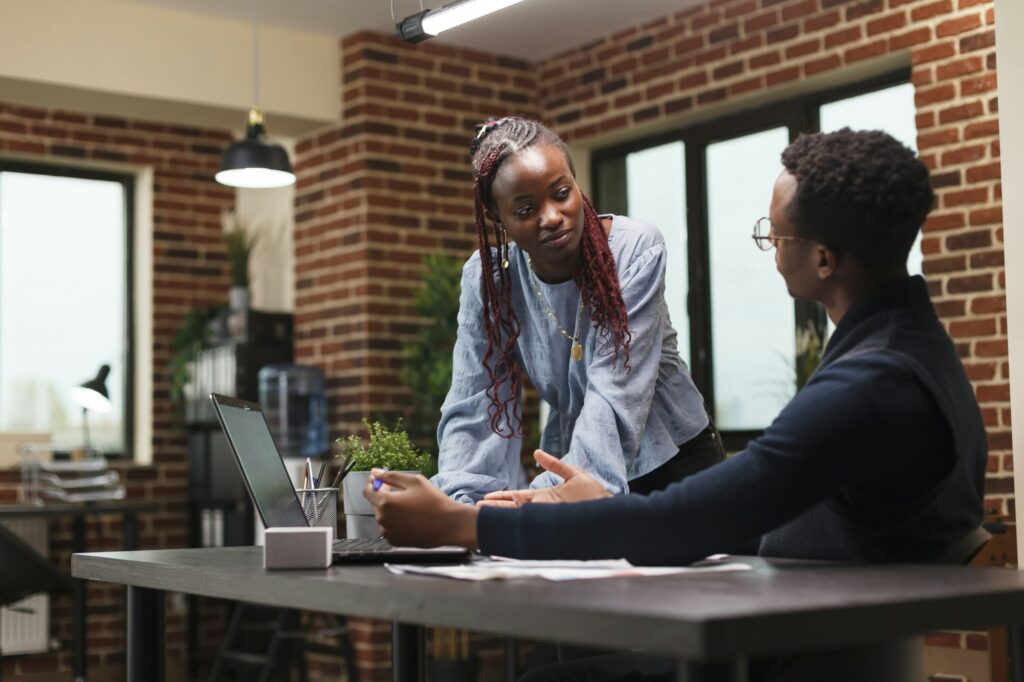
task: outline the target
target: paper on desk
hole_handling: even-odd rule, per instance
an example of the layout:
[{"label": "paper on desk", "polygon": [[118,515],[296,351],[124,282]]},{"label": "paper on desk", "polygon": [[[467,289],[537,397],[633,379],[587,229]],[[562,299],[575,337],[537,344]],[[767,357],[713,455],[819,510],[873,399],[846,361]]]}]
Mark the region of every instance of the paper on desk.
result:
[{"label": "paper on desk", "polygon": [[681,567],[637,567],[624,560],[576,561],[522,561],[497,557],[475,561],[471,564],[435,566],[386,564],[386,568],[394,574],[405,574],[424,575],[471,581],[478,581],[523,578],[539,578],[554,581],[624,577],[659,576],[687,573],[699,573],[749,570],[751,566],[737,562]]}]

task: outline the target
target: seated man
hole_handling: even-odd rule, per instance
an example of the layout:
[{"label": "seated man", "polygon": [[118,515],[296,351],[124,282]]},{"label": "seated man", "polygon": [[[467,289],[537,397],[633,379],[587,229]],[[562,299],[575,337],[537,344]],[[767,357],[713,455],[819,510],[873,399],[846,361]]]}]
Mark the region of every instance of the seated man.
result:
[{"label": "seated man", "polygon": [[[398,545],[461,544],[494,555],[539,559],[625,558],[636,564],[682,564],[759,537],[761,556],[873,562],[959,562],[970,554],[965,541],[981,522],[983,485],[987,455],[986,434],[973,391],[953,345],[935,314],[924,279],[907,275],[906,257],[934,201],[926,168],[911,151],[883,132],[844,131],[801,136],[782,153],[784,169],[775,183],[768,221],[759,221],[753,238],[765,251],[774,248],[777,267],[793,297],[821,302],[836,327],[817,371],[762,435],[736,456],[650,496],[628,495],[567,505],[531,504],[531,490],[491,495],[493,506],[472,507],[452,502],[421,477],[380,471],[381,491],[367,489],[386,537]],[[538,501],[577,501],[605,495],[591,478],[538,454],[538,460],[566,480]]]}]

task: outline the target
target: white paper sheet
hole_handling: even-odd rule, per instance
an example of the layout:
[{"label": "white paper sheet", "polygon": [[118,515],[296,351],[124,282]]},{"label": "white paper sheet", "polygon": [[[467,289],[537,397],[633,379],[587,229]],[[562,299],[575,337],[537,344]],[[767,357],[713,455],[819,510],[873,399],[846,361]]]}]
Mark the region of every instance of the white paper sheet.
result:
[{"label": "white paper sheet", "polygon": [[404,564],[385,564],[386,568],[394,574],[423,575],[470,581],[478,581],[529,578],[538,578],[554,581],[626,577],[660,576],[690,573],[701,573],[750,570],[750,565],[737,562],[719,562],[703,565],[680,567],[636,567],[624,560],[576,561],[523,561],[498,557],[493,557],[462,565],[429,566]]}]

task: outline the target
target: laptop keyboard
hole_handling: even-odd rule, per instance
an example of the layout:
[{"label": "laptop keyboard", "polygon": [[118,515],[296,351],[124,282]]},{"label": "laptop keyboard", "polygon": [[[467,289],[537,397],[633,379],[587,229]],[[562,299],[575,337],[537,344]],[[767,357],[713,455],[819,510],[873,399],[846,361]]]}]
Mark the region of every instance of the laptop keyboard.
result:
[{"label": "laptop keyboard", "polygon": [[380,537],[378,538],[360,538],[344,539],[336,541],[332,547],[332,551],[336,553],[344,553],[350,555],[377,554],[389,552],[395,549],[386,539]]}]

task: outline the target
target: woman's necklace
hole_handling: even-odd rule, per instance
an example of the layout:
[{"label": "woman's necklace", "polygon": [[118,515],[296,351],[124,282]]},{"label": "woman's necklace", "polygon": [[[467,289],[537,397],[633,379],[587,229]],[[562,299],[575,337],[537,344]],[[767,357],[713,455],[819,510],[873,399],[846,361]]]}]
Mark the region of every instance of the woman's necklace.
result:
[{"label": "woman's necklace", "polygon": [[527,255],[528,264],[532,281],[537,295],[546,311],[547,315],[554,323],[561,334],[571,342],[570,355],[575,362],[581,360],[583,356],[583,349],[579,340],[580,332],[580,326],[584,305],[581,291],[580,295],[574,331],[571,335],[562,327],[558,321],[554,311],[548,303],[541,288],[540,283],[532,267],[532,261],[529,255]]}]

